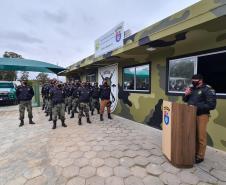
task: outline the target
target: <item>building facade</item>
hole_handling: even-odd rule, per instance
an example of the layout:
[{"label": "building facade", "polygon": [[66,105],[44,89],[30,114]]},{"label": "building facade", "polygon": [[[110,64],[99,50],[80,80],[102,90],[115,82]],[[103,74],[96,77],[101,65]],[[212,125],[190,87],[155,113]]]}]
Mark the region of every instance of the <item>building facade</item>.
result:
[{"label": "building facade", "polygon": [[101,83],[103,78],[107,78],[111,84],[113,94],[112,99],[115,104],[111,106],[114,114],[160,129],[162,121],[162,106],[163,100],[178,102],[182,102],[183,91],[190,83],[191,76],[196,73],[200,73],[204,75],[205,81],[215,89],[217,93],[217,106],[216,110],[212,111],[208,127],[208,144],[218,149],[226,151],[226,116],[225,112],[226,108],[226,18],[226,2],[222,0],[210,0],[197,3],[163,20],[136,33],[125,39],[123,47],[95,58],[94,54],[68,67],[65,73],[68,79],[73,79],[75,76],[82,80],[96,81]]}]

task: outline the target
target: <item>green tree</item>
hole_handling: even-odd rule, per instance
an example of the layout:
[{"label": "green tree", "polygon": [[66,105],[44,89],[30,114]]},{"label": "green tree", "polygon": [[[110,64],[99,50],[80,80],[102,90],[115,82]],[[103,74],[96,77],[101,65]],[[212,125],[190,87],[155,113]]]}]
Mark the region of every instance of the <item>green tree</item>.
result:
[{"label": "green tree", "polygon": [[10,52],[6,51],[3,55],[4,58],[22,58],[22,56],[14,52]]},{"label": "green tree", "polygon": [[29,76],[29,72],[27,71],[23,71],[21,74],[20,80],[22,81],[23,80],[28,80]]},{"label": "green tree", "polygon": [[[3,80],[12,81],[16,80],[17,76],[17,72],[15,71],[0,71],[0,80]],[[8,52],[6,51],[3,55],[4,58],[22,58],[22,56],[14,52]]]},{"label": "green tree", "polygon": [[37,80],[42,84],[43,84],[49,81],[50,80],[47,73],[44,73],[43,72],[39,73],[36,77],[36,81]]}]

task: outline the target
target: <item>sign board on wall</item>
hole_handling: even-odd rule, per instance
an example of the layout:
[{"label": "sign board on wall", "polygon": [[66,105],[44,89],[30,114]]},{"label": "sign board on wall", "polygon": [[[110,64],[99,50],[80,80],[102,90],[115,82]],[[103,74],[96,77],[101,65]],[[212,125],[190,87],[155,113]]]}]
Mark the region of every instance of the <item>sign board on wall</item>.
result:
[{"label": "sign board on wall", "polygon": [[123,46],[124,32],[124,24],[123,22],[119,24],[102,36],[95,41],[95,57],[97,57],[107,53]]},{"label": "sign board on wall", "polygon": [[115,64],[113,65],[112,65],[104,67],[98,69],[98,84],[101,85],[102,85],[104,80],[106,79],[111,88],[111,94],[110,99],[112,103],[111,106],[111,111],[112,113],[115,109],[117,105],[118,99],[118,66],[119,65]]}]

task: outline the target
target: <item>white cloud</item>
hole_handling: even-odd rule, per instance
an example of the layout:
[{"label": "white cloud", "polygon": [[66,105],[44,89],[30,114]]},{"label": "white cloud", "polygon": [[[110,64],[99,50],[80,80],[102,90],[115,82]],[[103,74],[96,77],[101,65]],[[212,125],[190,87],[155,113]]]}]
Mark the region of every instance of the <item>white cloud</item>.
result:
[{"label": "white cloud", "polygon": [[168,1],[162,0],[102,0],[89,1],[71,0],[64,1],[60,0],[19,0],[5,0],[1,3],[0,22],[1,26],[0,39],[0,55],[7,51],[14,51],[19,53],[25,58],[35,59],[52,63],[65,67],[94,53],[94,40],[100,36],[120,22],[124,21],[127,28],[131,28],[133,34],[134,33],[194,3],[199,0],[188,0],[184,1],[178,0],[172,0]]}]

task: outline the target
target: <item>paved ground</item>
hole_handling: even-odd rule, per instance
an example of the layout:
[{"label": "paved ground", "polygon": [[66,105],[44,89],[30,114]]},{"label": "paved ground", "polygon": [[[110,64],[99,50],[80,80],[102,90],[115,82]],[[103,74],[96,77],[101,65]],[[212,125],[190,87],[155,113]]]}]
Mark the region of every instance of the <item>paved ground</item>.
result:
[{"label": "paved ground", "polygon": [[18,128],[18,118],[17,107],[13,107],[7,108],[0,108],[0,185],[89,185],[161,185],[165,184],[176,185],[196,184],[200,185],[211,184],[217,184],[221,185],[226,184],[226,153],[208,149],[205,162],[190,169],[178,169],[169,164],[163,156],[160,148],[161,142],[161,132],[146,126],[115,116],[113,121],[110,121],[105,118],[105,123],[100,123],[97,115],[91,118],[93,123],[90,125],[85,123],[81,126],[77,126],[77,119],[67,119],[68,128],[62,128],[58,122],[58,129],[53,131],[50,124],[40,109],[35,108],[34,111],[36,125],[29,125],[27,119],[23,128]]}]

